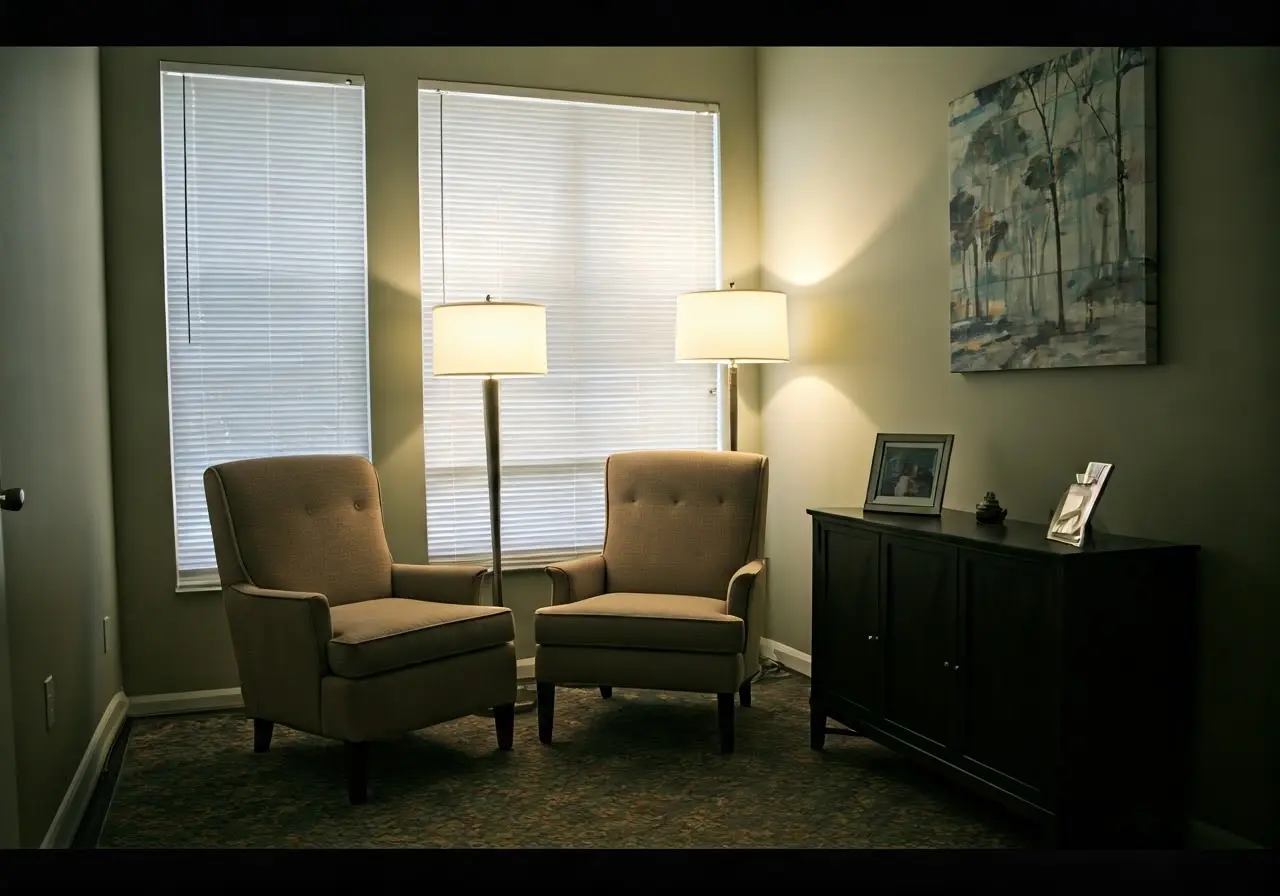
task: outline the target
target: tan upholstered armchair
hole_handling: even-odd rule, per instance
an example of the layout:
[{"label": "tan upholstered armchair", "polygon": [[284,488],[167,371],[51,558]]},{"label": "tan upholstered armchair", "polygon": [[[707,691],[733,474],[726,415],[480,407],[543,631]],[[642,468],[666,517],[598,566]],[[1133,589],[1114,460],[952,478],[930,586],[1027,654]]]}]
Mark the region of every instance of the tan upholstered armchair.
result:
[{"label": "tan upholstered armchair", "polygon": [[743,706],[750,706],[750,683],[758,669],[759,643],[764,616],[764,566],[762,551],[767,495],[767,457],[743,452],[679,451],[640,451],[612,455],[606,463],[606,529],[603,552],[548,567],[553,586],[553,605],[536,611],[535,630],[540,740],[551,743],[556,685],[597,685],[607,699],[615,686],[718,694],[721,750],[732,753],[734,742],[734,693],[738,692]]},{"label": "tan upholstered armchair", "polygon": [[298,456],[237,461],[208,468],[204,483],[218,567],[246,713],[254,722],[254,750],[267,751],[275,723],[345,742],[349,795],[354,804],[367,798],[368,743],[492,708],[500,750],[512,749],[516,676],[513,621],[508,609],[478,605],[482,566],[394,564],[385,538],[378,478],[371,463],[355,456]]}]

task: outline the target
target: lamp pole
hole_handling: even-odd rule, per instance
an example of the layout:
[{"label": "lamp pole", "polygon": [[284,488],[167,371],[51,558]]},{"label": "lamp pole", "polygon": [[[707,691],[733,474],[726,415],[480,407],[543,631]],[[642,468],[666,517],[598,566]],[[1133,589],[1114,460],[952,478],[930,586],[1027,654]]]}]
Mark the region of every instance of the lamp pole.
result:
[{"label": "lamp pole", "polygon": [[[498,376],[490,375],[483,380],[483,407],[492,551],[492,576],[491,591],[492,601],[495,606],[504,607],[501,535],[501,500],[500,421],[499,415],[500,381]],[[515,706],[517,712],[529,711],[537,706],[536,692],[531,688],[518,685]]]},{"label": "lamp pole", "polygon": [[730,451],[738,451],[738,377],[739,367],[736,360],[730,359],[728,363],[727,378],[729,409]]},{"label": "lamp pole", "polygon": [[[489,497],[492,562],[491,596],[493,605],[504,608],[501,533],[501,463],[500,440],[500,378],[496,375],[490,374],[483,379],[483,415],[485,439],[487,481]],[[518,686],[515,707],[518,712],[529,711],[536,707],[536,692],[530,688]],[[491,296],[486,296],[485,302],[492,302]]]},{"label": "lamp pole", "polygon": [[490,375],[483,380],[483,407],[487,473],[491,526],[492,564],[492,598],[495,606],[504,607],[503,592],[501,537],[501,477],[499,436],[500,432],[499,409],[500,383],[498,377]]}]

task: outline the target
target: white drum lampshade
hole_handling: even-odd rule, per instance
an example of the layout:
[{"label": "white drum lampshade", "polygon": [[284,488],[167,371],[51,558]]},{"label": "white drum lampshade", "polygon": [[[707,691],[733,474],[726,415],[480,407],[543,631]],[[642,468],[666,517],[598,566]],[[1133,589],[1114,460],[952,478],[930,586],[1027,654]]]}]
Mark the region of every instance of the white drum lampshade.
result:
[{"label": "white drum lampshade", "polygon": [[764,290],[730,289],[689,292],[677,296],[675,356],[677,361],[760,363],[786,362],[790,360],[786,294]]},{"label": "white drum lampshade", "polygon": [[546,306],[536,303],[479,301],[442,303],[434,306],[432,312],[433,375],[467,377],[546,375],[547,371]]}]

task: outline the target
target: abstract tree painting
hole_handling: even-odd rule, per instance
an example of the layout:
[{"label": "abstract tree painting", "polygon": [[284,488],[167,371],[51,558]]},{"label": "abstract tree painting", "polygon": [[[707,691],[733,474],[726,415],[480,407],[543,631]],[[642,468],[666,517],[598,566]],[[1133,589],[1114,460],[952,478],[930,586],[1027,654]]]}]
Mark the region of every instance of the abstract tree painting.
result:
[{"label": "abstract tree painting", "polygon": [[1136,47],[1081,48],[963,96],[951,103],[949,132],[951,370],[957,372],[1038,368],[1154,364],[1157,359],[1155,100],[1155,51]]}]

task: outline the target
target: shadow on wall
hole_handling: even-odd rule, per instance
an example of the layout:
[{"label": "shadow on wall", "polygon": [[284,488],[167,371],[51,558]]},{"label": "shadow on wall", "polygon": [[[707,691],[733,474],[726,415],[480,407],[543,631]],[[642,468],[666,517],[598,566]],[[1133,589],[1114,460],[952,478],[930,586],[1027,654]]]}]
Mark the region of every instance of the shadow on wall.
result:
[{"label": "shadow on wall", "polygon": [[424,469],[421,301],[418,288],[411,290],[382,278],[372,278],[369,296],[369,332],[381,334],[376,341],[378,350],[369,356],[372,452],[382,487],[385,529],[392,554],[398,562],[426,563],[425,473]]}]

